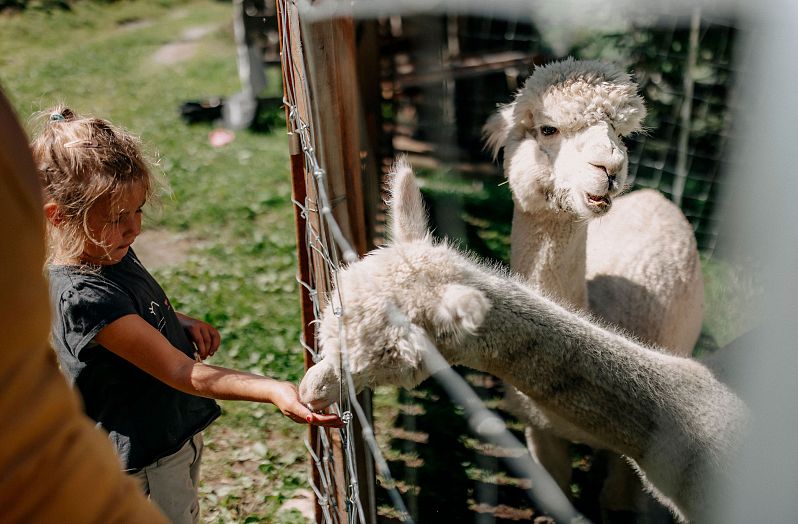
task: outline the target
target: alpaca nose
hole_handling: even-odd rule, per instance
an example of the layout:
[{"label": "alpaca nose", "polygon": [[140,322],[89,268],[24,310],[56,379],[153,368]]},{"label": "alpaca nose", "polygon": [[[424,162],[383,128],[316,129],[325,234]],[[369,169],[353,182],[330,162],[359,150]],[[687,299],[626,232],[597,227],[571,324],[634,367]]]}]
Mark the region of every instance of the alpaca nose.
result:
[{"label": "alpaca nose", "polygon": [[617,174],[613,173],[611,175],[608,171],[607,175],[608,181],[608,191],[612,191],[616,186],[616,182]]},{"label": "alpaca nose", "polygon": [[607,178],[607,186],[609,191],[613,190],[616,185],[617,175],[619,167],[610,163],[591,163],[590,164],[598,169],[602,170]]}]

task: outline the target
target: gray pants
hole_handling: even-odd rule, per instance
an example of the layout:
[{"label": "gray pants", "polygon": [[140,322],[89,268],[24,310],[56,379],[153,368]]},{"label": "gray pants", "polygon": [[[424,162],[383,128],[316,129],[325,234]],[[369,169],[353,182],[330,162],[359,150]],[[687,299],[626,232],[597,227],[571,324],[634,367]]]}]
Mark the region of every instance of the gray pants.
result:
[{"label": "gray pants", "polygon": [[174,454],[165,457],[139,471],[131,476],[139,480],[145,493],[162,511],[173,524],[196,524],[199,520],[198,486],[203,445],[202,433],[198,433]]}]

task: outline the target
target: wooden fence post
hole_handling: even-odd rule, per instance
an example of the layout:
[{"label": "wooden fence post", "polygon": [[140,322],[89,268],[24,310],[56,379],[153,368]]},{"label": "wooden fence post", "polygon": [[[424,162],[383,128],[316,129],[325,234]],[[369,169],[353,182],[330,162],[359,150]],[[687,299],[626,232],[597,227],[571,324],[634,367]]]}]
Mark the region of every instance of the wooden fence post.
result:
[{"label": "wooden fence post", "polygon": [[[284,88],[294,93],[298,113],[303,121],[310,124],[315,142],[313,146],[320,165],[326,174],[327,190],[335,219],[354,250],[361,255],[373,246],[374,217],[366,214],[366,209],[373,213],[379,198],[379,176],[365,125],[359,94],[355,22],[349,17],[303,23],[293,2],[277,0],[281,42],[289,42],[288,48],[281,48],[281,56],[289,54],[293,63],[305,66],[287,71],[283,66]],[[303,151],[294,144],[291,148],[291,167],[295,200],[308,206],[305,217],[297,207],[295,217],[300,280],[307,282],[315,276],[315,285],[320,297],[329,297],[330,275],[325,261],[314,250],[309,253],[305,248],[307,226],[323,239],[312,173],[305,164]],[[362,438],[362,427],[355,416],[352,434],[359,485],[360,498],[366,523],[376,523],[375,480],[373,460]],[[314,320],[311,299],[306,289],[301,289],[303,333],[306,343],[315,348],[314,331],[309,323]],[[340,519],[346,523],[346,487],[342,471],[336,471],[336,501]],[[333,454],[338,469],[344,466],[342,446],[336,432],[332,432]],[[367,393],[357,397],[370,419],[371,413],[371,396]],[[310,428],[311,443],[317,445],[318,429]],[[314,467],[315,485],[322,485]],[[317,504],[316,521],[321,522],[321,512]],[[314,363],[306,358],[306,369]],[[368,166],[369,174],[364,174],[363,166]],[[283,27],[282,20],[287,20],[289,27]],[[369,188],[365,197],[364,183]]]}]

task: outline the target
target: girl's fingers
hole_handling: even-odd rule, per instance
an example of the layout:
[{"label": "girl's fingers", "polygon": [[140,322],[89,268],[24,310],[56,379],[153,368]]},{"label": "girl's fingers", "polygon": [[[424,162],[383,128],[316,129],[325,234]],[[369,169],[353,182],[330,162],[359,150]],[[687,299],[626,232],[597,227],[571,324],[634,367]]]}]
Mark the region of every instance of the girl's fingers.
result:
[{"label": "girl's fingers", "polygon": [[210,356],[211,352],[212,343],[212,339],[211,334],[207,331],[209,330],[203,330],[203,341],[204,343],[206,356]]},{"label": "girl's fingers", "polygon": [[207,347],[201,332],[197,327],[192,330],[192,335],[195,343],[200,354],[203,358],[207,357]]},{"label": "girl's fingers", "polygon": [[329,427],[339,428],[344,426],[344,422],[340,418],[338,415],[332,414],[325,414],[311,413],[311,415],[307,417],[307,422],[313,425],[318,425],[322,426]]},{"label": "girl's fingers", "polygon": [[220,345],[220,333],[216,330],[214,328],[211,332],[211,341],[209,353],[212,355],[217,351]]},{"label": "girl's fingers", "polygon": [[305,424],[337,428],[343,427],[344,423],[337,414],[314,413],[308,409],[297,400],[289,407],[282,410],[286,416],[295,422]]}]

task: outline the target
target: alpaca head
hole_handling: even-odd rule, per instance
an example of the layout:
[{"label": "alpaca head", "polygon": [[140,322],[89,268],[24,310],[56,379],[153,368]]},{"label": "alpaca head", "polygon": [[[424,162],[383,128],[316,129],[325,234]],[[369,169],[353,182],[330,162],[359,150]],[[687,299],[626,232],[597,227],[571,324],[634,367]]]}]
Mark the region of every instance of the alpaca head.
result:
[{"label": "alpaca head", "polygon": [[628,164],[627,154],[622,138],[640,130],[646,112],[642,98],[637,93],[637,86],[627,74],[606,63],[568,59],[537,68],[516,95],[515,100],[502,108],[488,120],[483,129],[486,146],[496,155],[504,148],[504,167],[516,204],[525,212],[548,210],[569,212],[580,218],[590,218],[604,214],[610,209],[612,198],[623,190],[626,181]]},{"label": "alpaca head", "polygon": [[336,305],[337,299],[326,306],[317,332],[321,359],[308,370],[300,385],[300,398],[314,409],[320,409],[339,399],[343,354],[348,356],[347,362],[356,388],[385,384],[413,387],[429,375],[424,356],[430,345],[446,341],[452,346],[478,331],[491,305],[483,293],[468,283],[472,277],[464,268],[463,257],[445,244],[435,244],[430,236],[421,195],[410,167],[401,161],[395,167],[391,185],[392,198],[390,203],[392,242],[338,273],[336,294],[342,307]]}]

